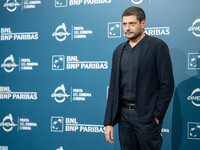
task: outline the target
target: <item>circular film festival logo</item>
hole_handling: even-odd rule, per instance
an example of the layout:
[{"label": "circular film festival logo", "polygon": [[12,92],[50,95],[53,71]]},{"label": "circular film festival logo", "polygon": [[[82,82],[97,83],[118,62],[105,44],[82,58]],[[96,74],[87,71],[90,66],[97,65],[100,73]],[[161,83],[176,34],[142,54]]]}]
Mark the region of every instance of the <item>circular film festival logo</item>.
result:
[{"label": "circular film festival logo", "polygon": [[4,68],[5,71],[9,73],[13,71],[15,67],[19,66],[16,64],[15,64],[13,55],[11,55],[5,59],[3,64],[1,64],[1,67]]},{"label": "circular film festival logo", "polygon": [[131,0],[133,4],[137,4],[135,5],[142,3],[144,1],[142,0]]},{"label": "circular film festival logo", "polygon": [[187,96],[189,97],[186,99],[191,101],[193,105],[200,107],[200,88],[196,88],[191,94],[191,96]]},{"label": "circular film festival logo", "polygon": [[5,4],[4,3],[4,7],[6,7],[9,12],[14,12],[17,8],[19,5],[22,5],[18,3],[17,0],[14,0],[14,2],[9,2],[12,0],[7,0]]},{"label": "circular film festival logo", "polygon": [[59,25],[56,29],[54,33],[52,34],[53,38],[55,36],[56,39],[61,42],[65,40],[67,37],[68,36],[72,33],[68,33],[67,30],[65,23],[62,23],[62,25]]},{"label": "circular film festival logo", "polygon": [[18,125],[13,122],[13,118],[11,114],[7,115],[9,116],[6,116],[0,124],[0,127],[1,125],[6,132],[10,132],[13,128],[14,127]]},{"label": "circular film festival logo", "polygon": [[54,97],[55,101],[59,103],[61,103],[65,101],[66,97],[67,97],[71,96],[67,94],[66,91],[66,90],[63,84],[62,85],[56,88],[54,92],[51,96],[52,97]]},{"label": "circular film festival logo", "polygon": [[188,28],[188,31],[192,31],[192,32],[196,37],[200,37],[200,18],[196,20],[195,20],[192,25],[192,26]]}]

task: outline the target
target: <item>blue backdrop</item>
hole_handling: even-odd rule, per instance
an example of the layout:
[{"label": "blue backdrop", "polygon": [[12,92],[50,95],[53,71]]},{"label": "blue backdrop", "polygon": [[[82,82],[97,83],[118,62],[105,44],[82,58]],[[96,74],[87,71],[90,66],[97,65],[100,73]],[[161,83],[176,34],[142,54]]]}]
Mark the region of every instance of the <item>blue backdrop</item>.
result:
[{"label": "blue backdrop", "polygon": [[45,150],[119,150],[118,131],[116,126],[114,132],[114,138],[115,144],[111,145],[106,142],[104,136],[105,129],[103,123],[108,91],[111,67],[112,54],[116,46],[126,40],[122,30],[121,15],[126,8],[134,5],[141,7],[145,10],[147,18],[145,32],[146,34],[160,38],[168,44],[172,60],[175,82],[176,86],[173,98],[165,117],[162,131],[163,141],[162,150],[199,150],[200,144],[200,95],[200,76],[199,72],[200,66],[200,18],[199,11],[200,1],[194,0],[98,0],[51,0],[47,1],[39,0],[0,0],[0,26],[1,30],[0,37],[0,118],[0,150],[34,150],[38,149]]}]

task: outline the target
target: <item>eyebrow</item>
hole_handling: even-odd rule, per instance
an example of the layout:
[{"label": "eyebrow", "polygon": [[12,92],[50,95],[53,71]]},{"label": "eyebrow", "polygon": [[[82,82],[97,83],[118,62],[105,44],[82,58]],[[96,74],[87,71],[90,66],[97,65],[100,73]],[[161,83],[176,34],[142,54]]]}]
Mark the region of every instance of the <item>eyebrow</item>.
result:
[{"label": "eyebrow", "polygon": [[123,24],[135,24],[137,23],[133,21],[131,22],[123,22]]}]

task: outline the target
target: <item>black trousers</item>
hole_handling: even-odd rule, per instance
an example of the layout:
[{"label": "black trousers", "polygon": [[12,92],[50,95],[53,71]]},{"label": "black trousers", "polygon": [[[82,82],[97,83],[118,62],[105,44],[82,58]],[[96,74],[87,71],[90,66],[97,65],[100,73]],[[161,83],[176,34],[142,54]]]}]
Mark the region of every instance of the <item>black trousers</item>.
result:
[{"label": "black trousers", "polygon": [[121,149],[122,150],[161,150],[162,141],[161,130],[162,123],[161,122],[158,126],[154,118],[151,122],[147,123],[144,123],[139,120],[138,115],[136,110],[132,110],[125,108],[121,107],[120,109],[119,116],[119,138]]}]

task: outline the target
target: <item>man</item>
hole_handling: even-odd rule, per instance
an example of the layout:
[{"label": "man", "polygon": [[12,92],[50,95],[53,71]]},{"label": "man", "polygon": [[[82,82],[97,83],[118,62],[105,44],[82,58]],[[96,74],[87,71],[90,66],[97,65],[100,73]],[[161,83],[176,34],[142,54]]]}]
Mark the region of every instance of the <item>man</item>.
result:
[{"label": "man", "polygon": [[105,133],[106,140],[111,144],[113,144],[113,128],[116,123],[119,123],[119,135],[120,145],[122,150],[160,150],[162,142],[161,131],[162,122],[173,94],[174,84],[171,61],[168,47],[163,41],[157,38],[149,36],[144,33],[145,23],[145,13],[141,8],[133,6],[125,10],[122,16],[123,28],[125,36],[130,40],[121,44],[116,48],[113,54],[109,93],[108,98],[105,116],[104,125],[106,126]]}]

